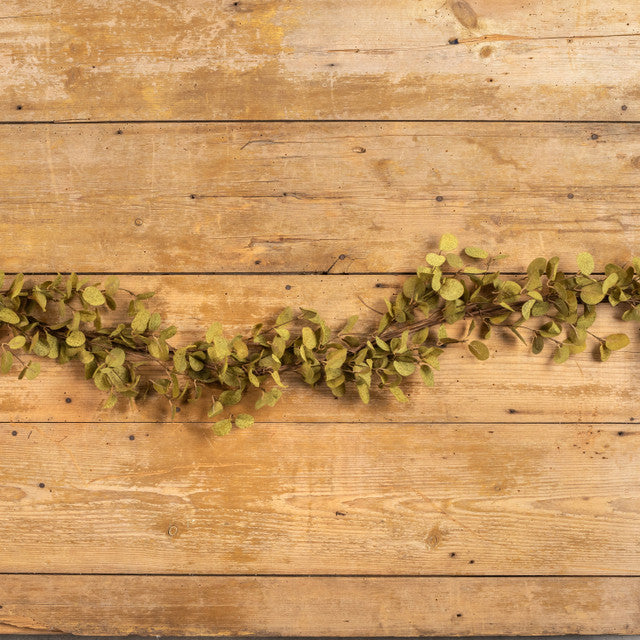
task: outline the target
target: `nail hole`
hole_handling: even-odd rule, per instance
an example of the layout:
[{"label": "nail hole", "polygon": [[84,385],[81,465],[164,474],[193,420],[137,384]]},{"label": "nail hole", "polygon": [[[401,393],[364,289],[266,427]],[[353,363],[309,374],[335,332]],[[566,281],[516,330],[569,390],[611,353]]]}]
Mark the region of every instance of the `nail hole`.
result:
[{"label": "nail hole", "polygon": [[142,219],[138,218],[136,218],[134,222],[135,225],[137,226],[141,226],[143,223]]},{"label": "nail hole", "polygon": [[129,436],[129,440],[133,441],[134,439],[135,441],[135,434],[134,436],[133,434]]},{"label": "nail hole", "polygon": [[45,484],[46,483],[40,482],[38,486],[41,488],[45,488]]},{"label": "nail hole", "polygon": [[440,195],[437,195],[439,196],[435,196],[437,197],[435,198],[437,202],[442,202],[444,199],[444,197]]},{"label": "nail hole", "polygon": [[286,284],[288,285],[285,285],[285,289],[287,290],[291,290],[291,288],[292,288],[290,284]]},{"label": "nail hole", "polygon": [[11,435],[13,436],[17,436],[17,434],[18,432],[14,430],[15,431],[12,431]]},{"label": "nail hole", "polygon": [[261,264],[261,260],[255,260],[254,264],[258,265]]},{"label": "nail hole", "polygon": [[118,129],[116,132],[117,135],[121,135],[123,134],[123,130],[122,129]]},{"label": "nail hole", "polygon": [[190,194],[190,198],[192,199],[196,199],[196,195],[194,194]]},{"label": "nail hole", "polygon": [[448,44],[452,45],[456,45],[459,44],[459,40],[457,38],[453,38],[448,40]]},{"label": "nail hole", "polygon": [[72,402],[72,398],[68,397],[66,397],[65,400],[66,403],[68,404]]},{"label": "nail hole", "polygon": [[365,153],[366,151],[365,147],[357,146],[353,148],[352,151],[356,153]]},{"label": "nail hole", "polygon": [[599,138],[598,134],[594,133],[591,134],[591,139],[595,140]]},{"label": "nail hole", "polygon": [[342,260],[346,259],[346,255],[344,254],[340,254],[339,257],[340,260]]},{"label": "nail hole", "polygon": [[16,108],[16,110],[21,110],[23,109],[23,105],[17,105]]},{"label": "nail hole", "polygon": [[572,199],[574,198],[574,194],[573,193],[569,193],[568,195],[567,193],[567,197],[568,199]]},{"label": "nail hole", "polygon": [[622,111],[626,111],[628,107],[626,106],[628,105],[622,105],[621,108]]}]

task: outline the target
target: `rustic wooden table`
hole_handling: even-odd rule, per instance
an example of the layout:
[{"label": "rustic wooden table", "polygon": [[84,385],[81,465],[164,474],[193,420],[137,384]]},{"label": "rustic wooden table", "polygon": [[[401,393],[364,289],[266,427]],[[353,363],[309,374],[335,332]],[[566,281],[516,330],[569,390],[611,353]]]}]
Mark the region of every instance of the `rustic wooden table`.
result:
[{"label": "rustic wooden table", "polygon": [[[351,0],[4,0],[0,9],[0,266],[7,272],[121,274],[124,287],[160,291],[151,305],[183,329],[174,343],[187,343],[218,318],[232,335],[288,305],[314,307],[336,324],[356,312],[366,325],[406,272],[414,270],[444,231],[510,255],[501,268],[518,273],[537,255],[558,255],[570,270],[579,250],[590,250],[603,263],[640,254],[640,2],[591,0]],[[639,341],[635,330],[632,345],[602,366],[588,352],[559,367],[512,341],[493,341],[494,358],[480,364],[462,349],[445,359],[433,390],[414,383],[407,406],[376,394],[369,406],[308,391],[293,381],[282,403],[262,412],[254,428],[217,439],[207,428],[205,406],[189,407],[172,423],[159,401],[102,411],[100,395],[76,368],[46,364],[37,382],[3,378],[0,399],[0,500],[3,528],[0,544],[0,631],[8,633],[307,635],[311,636],[617,633],[640,633]],[[603,334],[616,324],[611,310],[598,323]]]}]

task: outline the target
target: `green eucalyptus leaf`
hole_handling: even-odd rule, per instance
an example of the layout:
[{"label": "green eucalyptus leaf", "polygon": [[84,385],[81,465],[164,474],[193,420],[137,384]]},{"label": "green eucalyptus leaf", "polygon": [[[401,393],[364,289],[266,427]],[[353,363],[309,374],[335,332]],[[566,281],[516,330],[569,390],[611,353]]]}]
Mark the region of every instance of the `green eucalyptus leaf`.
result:
[{"label": "green eucalyptus leaf", "polygon": [[17,324],[20,322],[20,318],[16,312],[9,308],[3,307],[5,308],[0,308],[0,322],[4,322],[8,324]]},{"label": "green eucalyptus leaf", "polygon": [[468,346],[469,350],[477,359],[482,361],[486,360],[490,357],[490,353],[488,347],[482,342],[478,340],[475,340],[470,342]]},{"label": "green eucalyptus leaf", "polygon": [[605,342],[606,347],[611,351],[614,351],[622,349],[629,345],[630,341],[629,337],[623,333],[615,333],[617,334],[612,334],[606,337]]},{"label": "green eucalyptus leaf", "polygon": [[569,346],[567,344],[559,345],[554,354],[553,358],[554,362],[559,364],[564,362],[570,357],[571,353]]},{"label": "green eucalyptus leaf", "polygon": [[453,278],[446,278],[442,284],[439,290],[439,295],[446,300],[455,300],[461,297],[464,293],[464,287],[462,283],[457,280]]},{"label": "green eucalyptus leaf", "polygon": [[303,343],[306,348],[312,350],[317,347],[317,340],[315,332],[311,328],[307,327],[303,327],[301,332],[302,338]]},{"label": "green eucalyptus leaf", "polygon": [[449,252],[454,251],[458,246],[458,240],[454,234],[446,233],[441,236],[439,244],[439,251]]},{"label": "green eucalyptus leaf", "polygon": [[590,305],[597,304],[604,299],[604,295],[601,284],[599,282],[595,282],[584,287],[580,292],[580,297],[583,302]]},{"label": "green eucalyptus leaf", "polygon": [[402,390],[397,386],[389,387],[389,390],[399,403],[407,403],[408,399]]},{"label": "green eucalyptus leaf", "polygon": [[539,354],[543,350],[544,346],[544,339],[541,335],[537,334],[532,341],[532,352],[535,354]]},{"label": "green eucalyptus leaf", "polygon": [[474,259],[484,259],[488,257],[488,253],[484,249],[477,247],[466,247],[463,252],[468,256]]},{"label": "green eucalyptus leaf", "polygon": [[232,427],[232,423],[231,419],[227,418],[213,423],[212,427],[213,433],[220,436],[227,435],[231,431]]},{"label": "green eucalyptus leaf", "polygon": [[86,339],[84,333],[78,330],[74,330],[69,333],[66,338],[66,344],[71,347],[80,347],[84,344]]},{"label": "green eucalyptus leaf", "polygon": [[254,417],[249,414],[244,413],[238,414],[235,418],[235,424],[237,428],[244,429],[253,426],[254,422]]},{"label": "green eucalyptus leaf", "polygon": [[26,342],[26,338],[22,334],[14,337],[10,340],[8,344],[9,348],[14,349],[20,349],[24,347]]},{"label": "green eucalyptus leaf", "polygon": [[29,362],[26,368],[25,373],[25,377],[29,380],[34,380],[39,374],[41,370],[41,366],[39,362]]},{"label": "green eucalyptus leaf", "polygon": [[106,300],[103,294],[97,287],[93,286],[88,286],[83,290],[82,295],[83,300],[89,304],[93,306],[100,306],[105,304]]},{"label": "green eucalyptus leaf", "polygon": [[142,309],[138,311],[131,322],[131,327],[134,332],[140,334],[144,333],[147,329],[148,323],[152,315],[146,309]]},{"label": "green eucalyptus leaf", "polygon": [[415,370],[415,364],[412,362],[394,360],[393,365],[395,369],[401,376],[405,377],[411,375]]},{"label": "green eucalyptus leaf", "polygon": [[12,367],[14,360],[13,354],[9,351],[4,351],[0,357],[0,373],[5,374],[9,373]]},{"label": "green eucalyptus leaf", "polygon": [[421,365],[420,370],[421,378],[426,386],[430,387],[434,386],[434,375],[432,369],[426,365]]},{"label": "green eucalyptus leaf", "polygon": [[464,265],[463,261],[458,254],[451,253],[447,253],[445,256],[447,264],[451,267],[455,269],[461,269]]},{"label": "green eucalyptus leaf", "polygon": [[606,277],[602,284],[602,291],[605,295],[609,290],[612,287],[618,282],[619,277],[617,273],[613,272]]},{"label": "green eucalyptus leaf", "polygon": [[124,350],[118,347],[116,347],[110,351],[105,360],[106,364],[112,367],[119,367],[123,365],[125,361],[126,355]]},{"label": "green eucalyptus leaf", "polygon": [[592,255],[588,252],[581,252],[577,257],[577,263],[581,273],[588,276],[593,272],[594,268],[594,260]]},{"label": "green eucalyptus leaf", "polygon": [[443,255],[432,253],[428,253],[426,256],[426,262],[432,266],[440,266],[444,263],[446,259]]}]

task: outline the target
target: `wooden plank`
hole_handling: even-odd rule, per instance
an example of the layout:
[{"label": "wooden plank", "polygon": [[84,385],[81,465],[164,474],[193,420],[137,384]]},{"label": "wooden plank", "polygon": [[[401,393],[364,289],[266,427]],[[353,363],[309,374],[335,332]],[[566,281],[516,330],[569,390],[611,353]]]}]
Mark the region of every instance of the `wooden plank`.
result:
[{"label": "wooden plank", "polygon": [[599,575],[640,573],[640,448],[639,428],[591,424],[491,424],[371,423],[349,424],[331,422],[322,424],[265,424],[225,437],[213,437],[205,424],[44,423],[0,426],[3,521],[11,540],[0,548],[0,572],[268,574],[521,575]]},{"label": "wooden plank", "polygon": [[0,580],[1,620],[19,634],[34,629],[86,635],[210,635],[293,636],[395,636],[470,635],[631,634],[640,632],[639,578],[338,578],[86,576],[3,576]]},{"label": "wooden plank", "polygon": [[559,255],[570,268],[578,251],[589,250],[597,256],[599,269],[612,260],[624,261],[640,251],[640,217],[636,195],[640,186],[640,125],[433,123],[257,123],[249,124],[115,124],[0,127],[0,214],[3,243],[2,270],[15,271],[247,272],[252,271],[412,272],[444,232],[456,232],[464,243],[512,254],[502,268],[521,271],[537,255]]},{"label": "wooden plank", "polygon": [[[346,397],[337,401],[326,387],[311,390],[289,374],[285,379],[290,387],[276,407],[261,409],[260,420],[280,422],[322,422],[328,419],[347,422],[394,421],[474,422],[480,420],[522,422],[572,421],[633,422],[639,419],[635,377],[640,344],[636,325],[620,322],[618,312],[602,304],[599,320],[592,330],[601,337],[626,329],[633,343],[603,363],[594,360],[590,349],[560,366],[550,362],[551,352],[535,356],[509,335],[495,338],[489,343],[493,357],[480,364],[463,345],[450,346],[450,354],[443,354],[435,388],[426,388],[418,378],[407,387],[411,403],[399,404],[387,393],[374,391],[371,405],[364,406],[352,388]],[[404,278],[396,276],[284,276],[250,275],[201,276],[131,276],[121,279],[122,286],[135,291],[158,290],[158,295],[148,305],[182,330],[171,342],[178,346],[202,337],[212,321],[220,320],[230,336],[248,331],[257,322],[274,319],[283,306],[316,308],[333,327],[339,327],[348,316],[360,313],[362,331],[377,327],[377,316],[365,305],[384,310],[383,299],[393,293]],[[5,376],[1,379],[0,421],[148,421],[167,420],[168,405],[154,396],[132,408],[123,401],[114,412],[99,408],[106,397],[84,378],[82,365],[74,362],[62,367],[45,358],[42,364],[43,372],[36,382]],[[180,418],[186,421],[207,420],[208,401],[186,406]],[[255,396],[250,396],[242,407],[252,410]],[[113,325],[125,316],[113,315]]]},{"label": "wooden plank", "polygon": [[361,0],[345,4],[330,0],[275,0],[214,3],[199,0],[180,7],[166,0],[155,2],[63,0],[53,4],[40,0],[27,6],[20,0],[3,2],[0,45],[5,53],[0,85],[0,119],[13,121],[63,119],[139,120],[158,119],[339,119],[351,118],[402,119],[638,119],[637,61],[640,54],[639,9],[635,0],[623,0],[613,5],[594,0],[571,0],[560,6],[552,1],[495,3],[490,0],[426,0],[420,3]]}]

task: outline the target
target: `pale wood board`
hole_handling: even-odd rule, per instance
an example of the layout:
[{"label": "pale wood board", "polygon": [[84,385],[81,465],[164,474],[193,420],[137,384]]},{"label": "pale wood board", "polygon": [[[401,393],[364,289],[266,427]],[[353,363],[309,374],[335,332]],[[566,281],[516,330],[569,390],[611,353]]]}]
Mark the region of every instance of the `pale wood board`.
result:
[{"label": "pale wood board", "polygon": [[500,267],[504,270],[523,270],[534,257],[559,255],[567,269],[575,268],[575,254],[586,249],[594,254],[600,271],[608,261],[625,261],[640,252],[640,125],[621,124],[377,123],[166,124],[0,125],[0,228],[3,240],[2,270],[8,271],[261,272],[413,272],[445,231],[459,235],[462,245],[485,245],[488,250],[510,254]]},{"label": "pale wood board", "polygon": [[43,120],[260,119],[422,119],[601,120],[638,119],[638,59],[640,55],[639,6],[635,0],[622,0],[614,4],[593,0],[546,1],[432,0],[416,2],[369,0],[342,3],[331,0],[248,0],[217,2],[198,0],[192,2],[108,0],[98,3],[83,0],[37,1],[7,0],[2,4],[0,46],[5,51],[0,79],[0,119],[7,121]]},{"label": "pale wood board", "polygon": [[[261,409],[259,420],[282,422],[432,421],[437,422],[547,422],[570,421],[629,422],[639,421],[636,376],[640,343],[637,324],[619,321],[621,311],[601,306],[600,317],[591,330],[602,337],[626,329],[633,343],[603,364],[594,358],[592,347],[562,365],[552,364],[550,347],[536,357],[508,331],[498,332],[489,343],[492,358],[485,362],[476,361],[465,345],[451,345],[441,358],[441,370],[435,373],[436,387],[426,388],[417,375],[407,386],[410,403],[400,404],[387,392],[373,390],[371,403],[363,406],[353,388],[344,399],[334,399],[328,388],[320,386],[313,391],[290,374],[283,378],[289,387],[276,407]],[[403,276],[348,275],[318,276],[257,275],[181,276],[129,276],[121,278],[121,286],[136,292],[155,290],[159,293],[147,303],[151,310],[158,310],[166,320],[181,329],[171,341],[176,347],[201,338],[212,321],[221,321],[229,338],[238,333],[246,335],[256,322],[273,322],[283,306],[314,308],[326,318],[332,328],[339,329],[349,315],[359,314],[361,319],[356,329],[362,332],[377,328],[378,316],[370,308],[385,309],[384,298],[391,296],[402,282]],[[17,380],[18,365],[11,376],[2,377],[3,393],[0,399],[0,421],[162,421],[168,419],[168,403],[152,395],[132,408],[123,400],[114,411],[100,409],[106,396],[85,379],[83,366],[75,361],[63,367],[45,358],[37,381]],[[187,421],[207,420],[208,398],[193,405],[186,405],[179,418]],[[105,315],[105,323],[114,326],[126,316],[124,305],[113,317]],[[256,396],[251,394],[238,409],[252,411]],[[99,282],[99,276],[91,276],[90,282]]]},{"label": "pale wood board", "polygon": [[482,424],[381,423],[261,424],[226,437],[214,437],[206,424],[86,423],[0,425],[3,522],[8,534],[0,548],[0,572],[161,573],[237,574],[570,575],[640,574],[640,496],[640,427],[591,424]]},{"label": "pale wood board", "polygon": [[229,577],[105,576],[4,576],[0,576],[0,621],[15,633],[60,631],[77,634],[159,634],[209,635],[380,636],[480,635],[637,633],[640,629],[639,578],[542,578],[446,578]]}]

